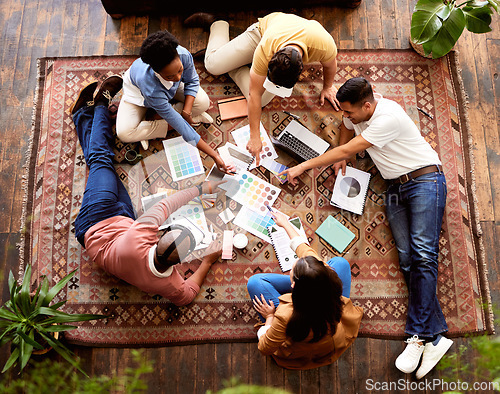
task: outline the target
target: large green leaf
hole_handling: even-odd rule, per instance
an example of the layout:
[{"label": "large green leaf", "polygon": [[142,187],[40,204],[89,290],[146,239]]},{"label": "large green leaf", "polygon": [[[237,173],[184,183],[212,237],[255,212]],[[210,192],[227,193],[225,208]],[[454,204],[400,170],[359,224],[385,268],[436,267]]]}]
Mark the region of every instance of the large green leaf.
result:
[{"label": "large green leaf", "polygon": [[77,326],[65,325],[52,325],[46,328],[45,327],[45,332],[61,332],[70,330],[78,328]]},{"label": "large green leaf", "polygon": [[465,17],[465,27],[470,31],[474,33],[484,33],[488,32],[492,30],[490,26],[492,19],[491,17],[492,11],[488,5],[479,8],[475,8],[466,6],[463,10]]},{"label": "large green leaf", "polygon": [[45,325],[52,324],[62,323],[75,322],[85,321],[104,318],[108,316],[103,315],[91,314],[68,314],[64,312],[60,311],[54,310],[50,308],[40,307],[40,313],[46,315],[53,317],[48,319],[44,322]]},{"label": "large green leaf", "polygon": [[20,321],[21,317],[20,317],[16,314],[8,310],[7,308],[3,307],[1,308],[0,309],[0,319],[12,320],[13,321]]},{"label": "large green leaf", "polygon": [[55,351],[59,354],[74,367],[76,368],[86,376],[88,376],[83,369],[82,369],[74,358],[74,354],[68,349],[58,340],[47,334],[41,333],[42,336]]},{"label": "large green leaf", "polygon": [[2,372],[3,373],[13,366],[15,364],[19,357],[19,349],[16,347],[12,352],[3,369]]},{"label": "large green leaf", "polygon": [[9,276],[9,283],[10,299],[7,303],[14,313],[18,314],[19,312],[16,303],[17,295],[19,286],[17,284],[12,273],[12,271],[10,271]]},{"label": "large green leaf", "polygon": [[48,304],[46,305],[43,304],[44,301],[47,293],[49,289],[49,283],[47,279],[45,277],[44,280],[42,282],[41,286],[39,286],[39,292],[35,307],[46,306],[48,306]]},{"label": "large green leaf", "polygon": [[64,287],[71,278],[75,275],[76,271],[75,269],[63,278],[48,291],[46,296],[44,300],[44,305],[48,305],[52,300]]},{"label": "large green leaf", "polygon": [[465,28],[465,17],[461,9],[455,8],[447,19],[443,23],[443,25],[437,35],[427,42],[423,43],[423,48],[426,54],[431,53],[433,58],[438,58],[447,54],[453,47]]},{"label": "large green leaf", "polygon": [[42,348],[44,347],[34,340],[33,329],[30,334],[31,335],[28,335],[21,330],[19,328],[16,333],[18,335],[27,343],[33,347],[37,348],[38,349],[44,349]]},{"label": "large green leaf", "polygon": [[[26,341],[21,342],[20,348],[21,350],[20,354],[20,358],[21,362],[20,369],[23,370],[32,355],[33,347],[30,342]],[[30,337],[33,337],[33,333],[31,333]],[[37,343],[33,340],[32,341],[33,343]]]},{"label": "large green leaf", "polygon": [[450,5],[444,4],[442,0],[419,0],[416,5],[411,21],[411,38],[414,43],[421,44],[428,41],[437,34],[442,25],[442,21],[448,18],[452,9]]}]

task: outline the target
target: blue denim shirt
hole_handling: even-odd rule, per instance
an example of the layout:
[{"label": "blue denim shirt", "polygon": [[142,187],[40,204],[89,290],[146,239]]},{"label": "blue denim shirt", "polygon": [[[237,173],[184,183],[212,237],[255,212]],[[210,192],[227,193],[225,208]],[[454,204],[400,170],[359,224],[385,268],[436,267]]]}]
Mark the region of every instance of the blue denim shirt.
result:
[{"label": "blue denim shirt", "polygon": [[200,136],[192,127],[171,105],[170,101],[174,96],[181,82],[184,82],[184,94],[196,97],[199,87],[199,77],[195,68],[192,56],[188,50],[178,45],[177,50],[184,68],[182,76],[179,82],[174,82],[172,87],[168,89],[161,83],[151,66],[145,63],[139,58],[130,66],[130,79],[133,85],[139,88],[144,99],[144,106],[153,109],[177,131],[180,133],[184,140],[195,145],[199,142]]}]

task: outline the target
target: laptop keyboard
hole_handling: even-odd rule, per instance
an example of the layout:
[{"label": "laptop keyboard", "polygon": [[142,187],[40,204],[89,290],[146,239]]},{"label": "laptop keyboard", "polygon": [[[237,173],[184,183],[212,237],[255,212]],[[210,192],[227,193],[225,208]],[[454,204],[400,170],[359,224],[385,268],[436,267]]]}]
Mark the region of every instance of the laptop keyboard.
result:
[{"label": "laptop keyboard", "polygon": [[300,156],[307,160],[317,157],[319,154],[302,141],[297,138],[288,132],[284,132],[280,137],[279,140],[282,144],[287,145],[291,150],[295,152]]}]

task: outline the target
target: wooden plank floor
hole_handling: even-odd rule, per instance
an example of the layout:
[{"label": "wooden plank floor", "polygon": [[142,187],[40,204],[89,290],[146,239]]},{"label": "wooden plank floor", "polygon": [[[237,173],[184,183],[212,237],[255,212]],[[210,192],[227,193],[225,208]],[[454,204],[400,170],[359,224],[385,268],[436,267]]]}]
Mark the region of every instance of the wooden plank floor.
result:
[{"label": "wooden plank floor", "polygon": [[[168,29],[179,38],[181,43],[193,52],[205,47],[207,35],[199,29],[183,29],[181,16],[132,16],[115,21],[106,14],[99,0],[1,0],[0,5],[0,259],[1,300],[7,297],[7,273],[12,269],[16,272],[18,254],[15,246],[20,233],[22,167],[28,144],[36,76],[36,59],[45,56],[65,56],[137,54],[143,39],[151,32],[161,29]],[[336,364],[311,371],[299,372],[283,370],[257,352],[255,343],[233,343],[145,349],[146,356],[155,362],[155,372],[147,377],[150,393],[200,393],[221,388],[223,380],[234,376],[245,382],[286,388],[295,393],[349,393],[368,392],[367,380],[395,382],[406,377],[394,368],[394,360],[403,347],[402,342],[360,338]],[[457,46],[466,91],[469,98],[469,114],[473,137],[476,168],[477,194],[485,248],[490,266],[489,276],[493,301],[500,306],[499,256],[498,237],[500,233],[500,140],[500,89],[499,80],[500,26],[499,17],[494,15],[493,32],[483,35],[464,34]],[[341,51],[345,48],[408,48],[410,16],[416,0],[390,0],[376,1],[364,0],[357,10],[321,7],[295,11],[307,17],[314,17],[330,31]],[[85,369],[91,374],[111,374],[122,371],[132,364],[130,350],[75,347],[75,352],[81,357]],[[228,14],[234,33],[239,33],[264,13],[256,11]],[[0,365],[4,364],[8,356],[8,348],[0,349]],[[471,362],[473,354],[469,351],[460,359],[460,363]],[[467,343],[467,339],[457,339],[452,351]],[[441,378],[441,372],[435,371],[428,375],[429,380]]]}]

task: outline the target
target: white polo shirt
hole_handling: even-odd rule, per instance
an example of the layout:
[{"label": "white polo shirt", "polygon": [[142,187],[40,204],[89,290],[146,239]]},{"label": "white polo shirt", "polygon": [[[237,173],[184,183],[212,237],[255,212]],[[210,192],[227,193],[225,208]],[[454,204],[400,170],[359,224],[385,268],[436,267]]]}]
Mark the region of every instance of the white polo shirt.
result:
[{"label": "white polo shirt", "polygon": [[429,165],[441,164],[438,154],[423,137],[415,124],[399,104],[391,100],[383,98],[380,94],[375,94],[377,105],[371,118],[367,121],[354,124],[348,119],[344,117],[343,122],[347,129],[354,130],[356,135],[360,135],[367,141],[373,145],[367,151],[384,179],[393,179],[410,172]]}]

